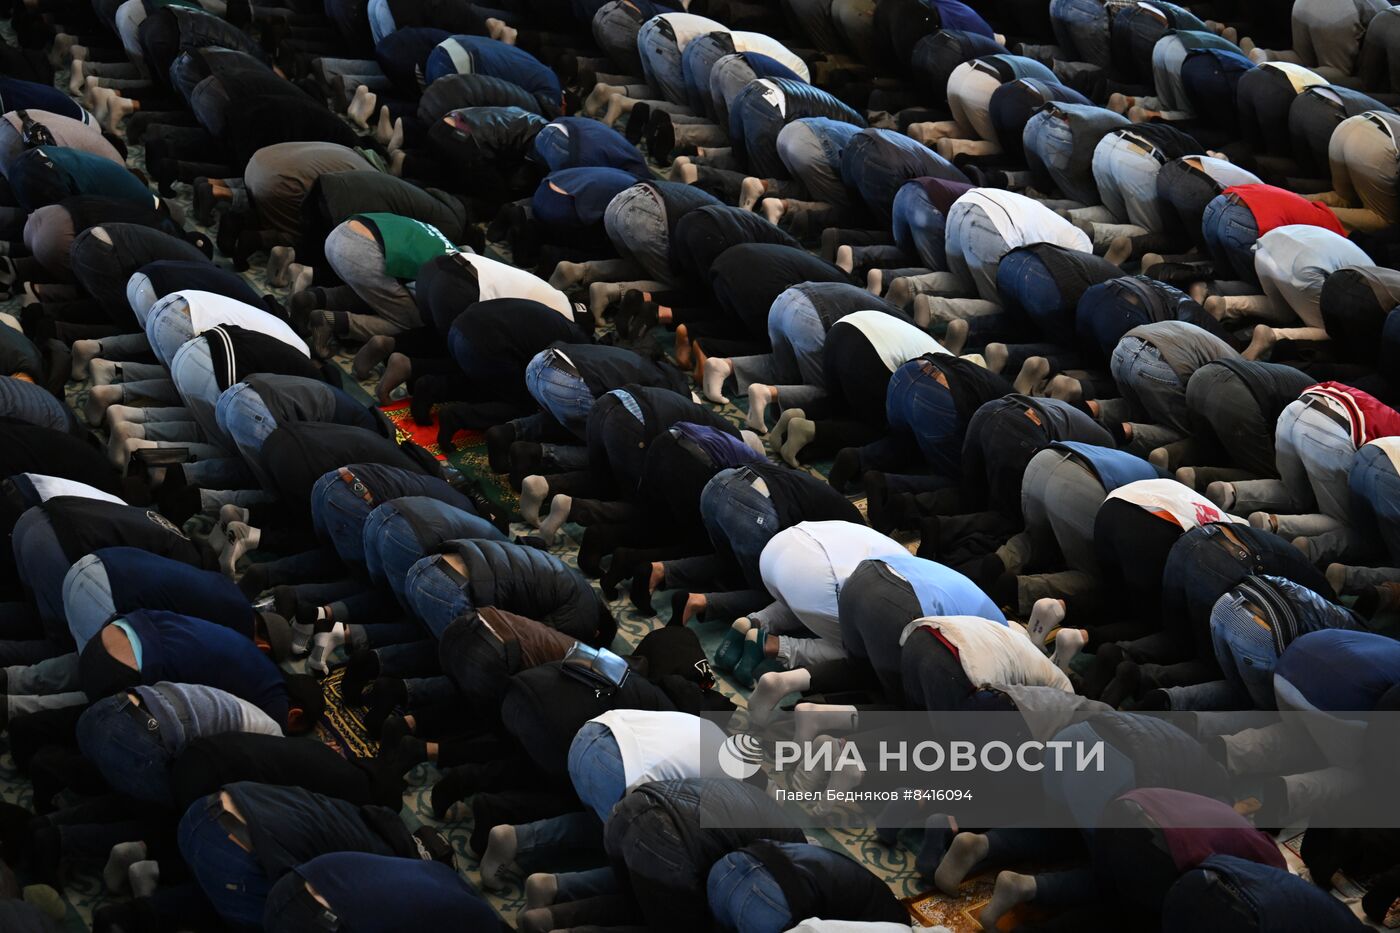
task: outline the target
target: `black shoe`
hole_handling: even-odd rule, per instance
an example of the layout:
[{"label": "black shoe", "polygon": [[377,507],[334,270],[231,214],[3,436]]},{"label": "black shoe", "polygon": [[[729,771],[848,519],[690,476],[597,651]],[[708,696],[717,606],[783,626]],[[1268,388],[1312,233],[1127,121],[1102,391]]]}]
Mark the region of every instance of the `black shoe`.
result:
[{"label": "black shoe", "polygon": [[509,472],[511,465],[510,453],[512,446],[517,441],[517,434],[515,426],[510,423],[494,426],[486,431],[484,438],[487,448],[488,464],[493,473],[501,474]]},{"label": "black shoe", "polygon": [[861,473],[861,460],[858,448],[848,447],[841,450],[836,454],[828,480],[831,486],[839,492],[845,493],[850,482]]}]

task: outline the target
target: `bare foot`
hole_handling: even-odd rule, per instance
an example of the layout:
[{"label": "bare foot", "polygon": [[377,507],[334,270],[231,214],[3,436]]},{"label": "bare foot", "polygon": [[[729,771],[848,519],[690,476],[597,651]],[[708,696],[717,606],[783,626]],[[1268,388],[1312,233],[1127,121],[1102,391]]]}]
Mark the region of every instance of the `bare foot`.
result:
[{"label": "bare foot", "polygon": [[741,183],[740,197],[738,207],[742,210],[751,211],[765,192],[766,186],[763,179],[752,177],[745,177]]},{"label": "bare foot", "polygon": [[766,219],[771,223],[778,225],[785,212],[785,200],[778,198],[764,198],[761,204],[761,210]]}]

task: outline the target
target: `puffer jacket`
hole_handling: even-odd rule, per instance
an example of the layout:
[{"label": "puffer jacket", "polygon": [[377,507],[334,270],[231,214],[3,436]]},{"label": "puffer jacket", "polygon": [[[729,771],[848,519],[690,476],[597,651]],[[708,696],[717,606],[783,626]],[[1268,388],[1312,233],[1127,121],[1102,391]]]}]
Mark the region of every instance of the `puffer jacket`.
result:
[{"label": "puffer jacket", "polygon": [[446,548],[464,561],[473,605],[494,607],[523,615],[589,644],[604,645],[610,644],[617,630],[615,621],[586,578],[553,555],[541,550],[508,542],[476,539],[459,539],[447,543]]}]

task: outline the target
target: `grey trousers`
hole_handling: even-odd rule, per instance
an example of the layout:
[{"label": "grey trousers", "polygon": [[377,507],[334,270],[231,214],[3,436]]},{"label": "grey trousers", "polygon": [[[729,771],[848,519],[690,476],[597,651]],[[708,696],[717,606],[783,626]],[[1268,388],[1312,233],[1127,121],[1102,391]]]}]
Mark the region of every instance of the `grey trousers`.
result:
[{"label": "grey trousers", "polygon": [[413,296],[405,284],[386,274],[384,252],[373,236],[355,232],[348,221],[336,227],[327,238],[325,248],[327,260],[334,271],[375,313],[371,315],[352,313],[348,314],[350,336],[361,341],[377,335],[394,335],[422,326],[421,316]]}]

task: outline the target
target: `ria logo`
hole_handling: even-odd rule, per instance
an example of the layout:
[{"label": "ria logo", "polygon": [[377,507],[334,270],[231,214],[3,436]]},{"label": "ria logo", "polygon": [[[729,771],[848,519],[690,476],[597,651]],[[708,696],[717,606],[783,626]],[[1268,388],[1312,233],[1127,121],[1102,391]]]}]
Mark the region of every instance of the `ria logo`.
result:
[{"label": "ria logo", "polygon": [[763,759],[763,749],[761,741],[755,735],[740,732],[728,737],[718,750],[717,755],[721,770],[728,776],[737,780],[745,780],[755,775],[760,769]]}]

